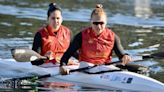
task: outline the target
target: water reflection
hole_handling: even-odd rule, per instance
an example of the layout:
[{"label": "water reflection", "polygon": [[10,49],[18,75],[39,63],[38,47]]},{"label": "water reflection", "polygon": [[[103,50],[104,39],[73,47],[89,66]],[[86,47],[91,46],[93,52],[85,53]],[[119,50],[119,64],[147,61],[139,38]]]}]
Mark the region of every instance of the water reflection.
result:
[{"label": "water reflection", "polygon": [[[155,27],[159,28],[164,27],[164,21],[161,19],[164,19],[160,16],[158,16],[157,17],[158,13],[157,11],[155,16],[155,13],[153,16],[155,17],[151,17],[153,13],[152,8],[151,10],[150,4],[154,3],[154,1],[148,0],[137,0],[133,1],[125,0],[125,2],[111,1],[105,1],[109,3],[108,7],[105,2],[104,5],[104,7],[106,10],[109,17],[108,23],[111,24],[115,24],[124,25],[141,27],[146,28],[151,28]],[[28,7],[23,7],[11,5],[0,5],[1,11],[0,9],[0,14],[12,15],[17,17],[18,18],[25,18],[42,20],[46,20],[46,9],[43,7],[46,7],[47,3],[45,5],[39,4],[38,5],[34,4],[32,5],[36,5],[34,9],[33,6]],[[63,14],[64,20],[71,21],[82,21],[86,22],[89,20],[91,11],[92,10],[94,5],[92,5],[92,8],[88,8],[89,6],[84,5],[83,8],[81,4],[77,9],[77,6],[75,5],[73,9],[71,7],[63,8]],[[120,4],[120,7],[117,7],[113,6],[113,4],[117,4],[119,6]],[[88,1],[88,3],[91,2],[94,4],[96,4],[96,2]],[[130,5],[130,3],[134,3],[135,6]],[[156,9],[157,8],[158,10],[158,7],[152,7]],[[66,4],[64,2],[60,2],[58,3],[62,3]],[[80,2],[82,1],[78,1],[76,2]],[[135,16],[133,15],[135,12]],[[87,2],[86,0],[85,2]],[[77,5],[79,5],[78,3]],[[132,8],[133,6],[133,10]],[[159,15],[161,15],[160,13]],[[110,6],[112,7],[109,7]],[[130,10],[127,10],[128,9]],[[148,20],[145,20],[146,19]]]},{"label": "water reflection", "polygon": [[12,24],[5,22],[1,22],[1,26],[2,25],[10,27],[12,26]]},{"label": "water reflection", "polygon": [[135,12],[135,16],[141,18],[147,19],[153,15],[151,14],[153,14],[150,6],[152,6],[150,4],[151,0],[135,0],[135,9],[134,7]]},{"label": "water reflection", "polygon": [[[25,8],[13,6],[4,5],[0,5],[1,11],[0,9],[0,14],[13,15],[17,17],[18,18],[28,18],[32,19],[30,18],[41,20],[46,20],[47,14],[46,15],[47,11],[47,10],[40,8]],[[63,14],[64,20],[80,21],[78,20],[83,21],[88,21],[90,16],[91,10],[86,9],[82,9],[71,11],[67,9],[63,9]]]}]

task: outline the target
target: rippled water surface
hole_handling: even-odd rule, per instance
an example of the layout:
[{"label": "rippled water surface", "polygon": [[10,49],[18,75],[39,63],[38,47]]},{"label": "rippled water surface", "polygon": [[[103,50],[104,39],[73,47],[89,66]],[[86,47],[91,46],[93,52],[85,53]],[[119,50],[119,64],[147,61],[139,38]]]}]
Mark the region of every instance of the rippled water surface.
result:
[{"label": "rippled water surface", "polygon": [[[63,24],[67,26],[71,29],[74,34],[78,33],[81,29],[89,25],[88,21],[89,21],[92,10],[95,6],[96,3],[102,3],[108,16],[108,26],[112,28],[115,33],[120,36],[122,44],[127,53],[133,56],[140,54],[147,53],[151,53],[164,52],[164,29],[164,1],[162,0],[59,0],[55,2],[62,6],[64,20]],[[18,47],[31,48],[32,43],[34,35],[40,27],[46,23],[46,19],[47,7],[49,3],[55,1],[53,0],[22,0],[0,0],[0,56],[0,60],[3,61],[12,59],[11,52],[10,54],[10,49]],[[144,65],[150,67],[152,72],[151,77],[152,77],[164,83],[164,59],[148,59],[150,60],[145,60],[135,63]],[[78,90],[91,91],[89,90],[96,91],[107,91],[100,89],[84,88],[77,85],[71,88],[75,91]],[[54,90],[60,90],[71,91],[70,87],[66,88],[61,88],[55,87]]]}]

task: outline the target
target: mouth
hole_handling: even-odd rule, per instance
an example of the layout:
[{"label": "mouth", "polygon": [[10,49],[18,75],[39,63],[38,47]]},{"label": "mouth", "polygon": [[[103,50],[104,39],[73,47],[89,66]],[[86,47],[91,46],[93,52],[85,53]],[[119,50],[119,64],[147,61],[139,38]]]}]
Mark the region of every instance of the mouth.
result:
[{"label": "mouth", "polygon": [[98,31],[101,31],[101,29],[99,28],[95,29]]}]

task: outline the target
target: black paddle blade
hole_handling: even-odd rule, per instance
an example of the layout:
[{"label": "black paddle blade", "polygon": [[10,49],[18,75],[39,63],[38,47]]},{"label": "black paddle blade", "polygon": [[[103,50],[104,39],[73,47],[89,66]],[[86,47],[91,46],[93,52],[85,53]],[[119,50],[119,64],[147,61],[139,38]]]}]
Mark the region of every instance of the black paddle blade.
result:
[{"label": "black paddle blade", "polygon": [[150,71],[148,67],[142,65],[132,64],[128,64],[124,65],[120,64],[116,64],[116,67],[118,67],[124,70],[126,70],[137,73],[144,75],[149,76]]},{"label": "black paddle blade", "polygon": [[43,56],[42,56],[34,51],[30,49],[25,49],[17,48],[15,49],[11,49],[11,53],[14,59],[19,62],[28,62],[37,60],[42,59],[44,60],[48,58]]},{"label": "black paddle blade", "polygon": [[163,58],[164,60],[164,52],[158,52],[160,53],[156,53],[151,55],[153,58],[157,58],[162,59]]},{"label": "black paddle blade", "polygon": [[143,56],[143,59],[154,58],[160,59],[164,59],[164,52],[158,52],[160,53],[148,54],[143,54],[142,58]]}]

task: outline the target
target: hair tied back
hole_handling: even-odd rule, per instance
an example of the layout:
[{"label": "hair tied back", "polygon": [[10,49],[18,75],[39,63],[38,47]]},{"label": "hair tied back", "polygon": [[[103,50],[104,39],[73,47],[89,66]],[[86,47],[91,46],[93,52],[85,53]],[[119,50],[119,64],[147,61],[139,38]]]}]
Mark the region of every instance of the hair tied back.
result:
[{"label": "hair tied back", "polygon": [[96,8],[103,8],[103,5],[101,4],[96,4]]},{"label": "hair tied back", "polygon": [[51,3],[50,2],[49,7],[53,7],[56,6],[56,3]]}]

